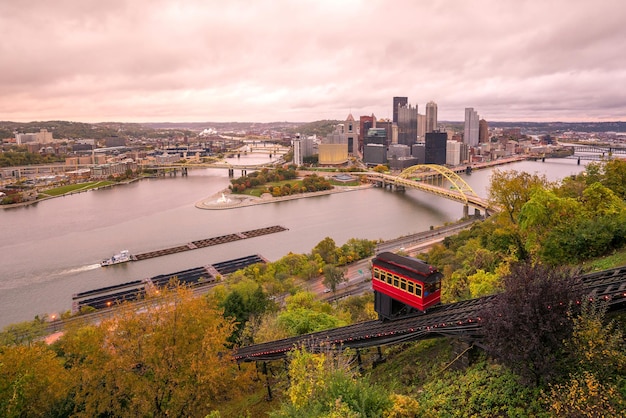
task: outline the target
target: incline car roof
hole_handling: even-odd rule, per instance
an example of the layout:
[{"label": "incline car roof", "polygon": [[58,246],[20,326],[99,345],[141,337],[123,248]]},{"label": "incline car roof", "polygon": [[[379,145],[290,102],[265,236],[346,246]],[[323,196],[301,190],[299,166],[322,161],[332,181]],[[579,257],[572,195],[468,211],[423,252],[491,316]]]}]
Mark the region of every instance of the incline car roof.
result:
[{"label": "incline car roof", "polygon": [[384,252],[377,255],[373,261],[377,264],[390,270],[397,273],[402,274],[417,280],[428,283],[439,281],[443,276],[436,268],[418,259],[402,256],[389,252]]}]

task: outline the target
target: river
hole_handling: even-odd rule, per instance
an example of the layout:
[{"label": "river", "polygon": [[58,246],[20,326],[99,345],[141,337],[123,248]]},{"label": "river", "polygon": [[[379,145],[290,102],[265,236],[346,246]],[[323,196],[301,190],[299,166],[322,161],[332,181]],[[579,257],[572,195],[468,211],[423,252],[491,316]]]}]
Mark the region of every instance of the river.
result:
[{"label": "river", "polygon": [[[214,195],[228,186],[227,170],[213,169],[194,169],[185,177],[169,177],[142,180],[134,183],[47,200],[29,206],[0,210],[0,327],[16,322],[32,319],[35,315],[54,314],[71,309],[72,294],[83,291],[173,272],[257,253],[273,262],[289,252],[308,253],[322,238],[331,237],[340,246],[350,238],[387,239],[421,231],[459,219],[464,211],[461,204],[414,190],[399,193],[376,188],[225,210],[205,210],[196,208],[195,203]],[[152,259],[102,268],[98,262],[123,249],[139,253],[187,243],[195,240],[265,227],[274,225],[285,226],[288,231]],[[552,181],[584,170],[574,160],[563,160],[540,162],[525,161],[498,167],[505,170],[513,169],[546,175]],[[482,169],[463,177],[478,195],[486,197],[492,169]],[[255,164],[260,157],[249,154],[234,162]]]}]

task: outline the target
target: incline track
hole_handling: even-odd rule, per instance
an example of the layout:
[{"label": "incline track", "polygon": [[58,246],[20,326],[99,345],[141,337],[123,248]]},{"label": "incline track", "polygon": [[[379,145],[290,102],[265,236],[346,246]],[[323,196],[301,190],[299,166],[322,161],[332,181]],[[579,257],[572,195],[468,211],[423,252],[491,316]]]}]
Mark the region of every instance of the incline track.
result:
[{"label": "incline track", "polygon": [[[443,336],[452,336],[471,339],[480,338],[481,320],[479,314],[495,296],[488,296],[475,299],[433,307],[426,313],[390,322],[370,321],[304,335],[240,348],[234,357],[238,362],[276,360],[283,358],[296,346],[303,346],[312,352],[324,351],[330,348],[340,349],[345,348],[360,348],[393,344]],[[626,309],[626,266],[580,276],[583,292],[591,299],[602,299],[608,302],[608,309],[612,311]]]}]

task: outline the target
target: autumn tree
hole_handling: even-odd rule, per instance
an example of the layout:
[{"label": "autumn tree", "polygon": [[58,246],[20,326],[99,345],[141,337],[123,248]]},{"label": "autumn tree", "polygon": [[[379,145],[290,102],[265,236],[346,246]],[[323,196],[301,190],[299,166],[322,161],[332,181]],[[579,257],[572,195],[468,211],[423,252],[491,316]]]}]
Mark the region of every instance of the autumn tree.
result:
[{"label": "autumn tree", "polygon": [[489,200],[497,207],[502,208],[503,212],[507,214],[511,223],[516,224],[518,216],[523,205],[529,200],[534,189],[539,188],[546,188],[550,185],[545,175],[531,174],[514,170],[503,171],[496,169],[492,173],[489,191]]},{"label": "autumn tree", "polygon": [[57,358],[56,353],[43,342],[39,342],[28,346],[21,345],[0,347],[0,417],[32,417],[63,416],[68,414],[69,380],[71,375],[69,371],[64,368],[62,359]]},{"label": "autumn tree", "polygon": [[124,305],[117,310],[114,317],[104,320],[101,324],[69,333],[59,344],[75,379],[75,416],[204,416],[226,399],[232,398],[243,387],[249,384],[247,373],[239,371],[232,360],[227,340],[234,330],[234,321],[224,319],[221,312],[208,298],[194,297],[188,289],[179,288],[155,299],[149,299],[140,312],[131,305]]},{"label": "autumn tree", "polygon": [[623,333],[616,322],[607,320],[606,315],[607,306],[603,300],[584,301],[579,314],[572,312],[573,330],[571,338],[565,341],[565,346],[569,354],[570,372],[568,379],[561,383],[552,385],[544,400],[552,414],[556,416],[624,416],[626,412],[626,400],[620,389],[626,377],[626,349]]},{"label": "autumn tree", "polygon": [[519,374],[528,382],[539,384],[552,379],[558,372],[564,354],[563,341],[571,336],[572,322],[568,314],[570,304],[580,296],[576,293],[578,278],[569,270],[562,268],[554,268],[526,262],[513,265],[510,274],[503,278],[504,292],[497,295],[481,314],[486,347],[496,358]]},{"label": "autumn tree", "polygon": [[356,376],[350,367],[350,354],[335,353],[331,352],[316,354],[310,353],[302,348],[291,350],[289,357],[289,380],[288,399],[282,405],[280,410],[274,412],[270,415],[275,418],[286,417],[355,417],[376,417],[387,416],[387,411],[393,407],[390,395],[385,390],[370,383],[366,377]]},{"label": "autumn tree", "polygon": [[334,240],[330,237],[326,237],[315,246],[312,251],[313,256],[314,255],[318,254],[326,264],[336,264],[337,260],[337,247]]}]

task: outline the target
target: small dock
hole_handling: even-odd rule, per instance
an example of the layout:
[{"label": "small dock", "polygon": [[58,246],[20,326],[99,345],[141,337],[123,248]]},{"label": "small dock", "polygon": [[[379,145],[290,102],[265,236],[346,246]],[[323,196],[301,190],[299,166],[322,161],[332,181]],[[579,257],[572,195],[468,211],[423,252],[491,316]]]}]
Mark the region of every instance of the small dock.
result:
[{"label": "small dock", "polygon": [[163,256],[192,250],[242,240],[280,232],[288,230],[287,228],[277,225],[248,231],[213,237],[190,242],[186,244],[148,252],[132,255],[131,256],[131,261],[139,261]]}]

